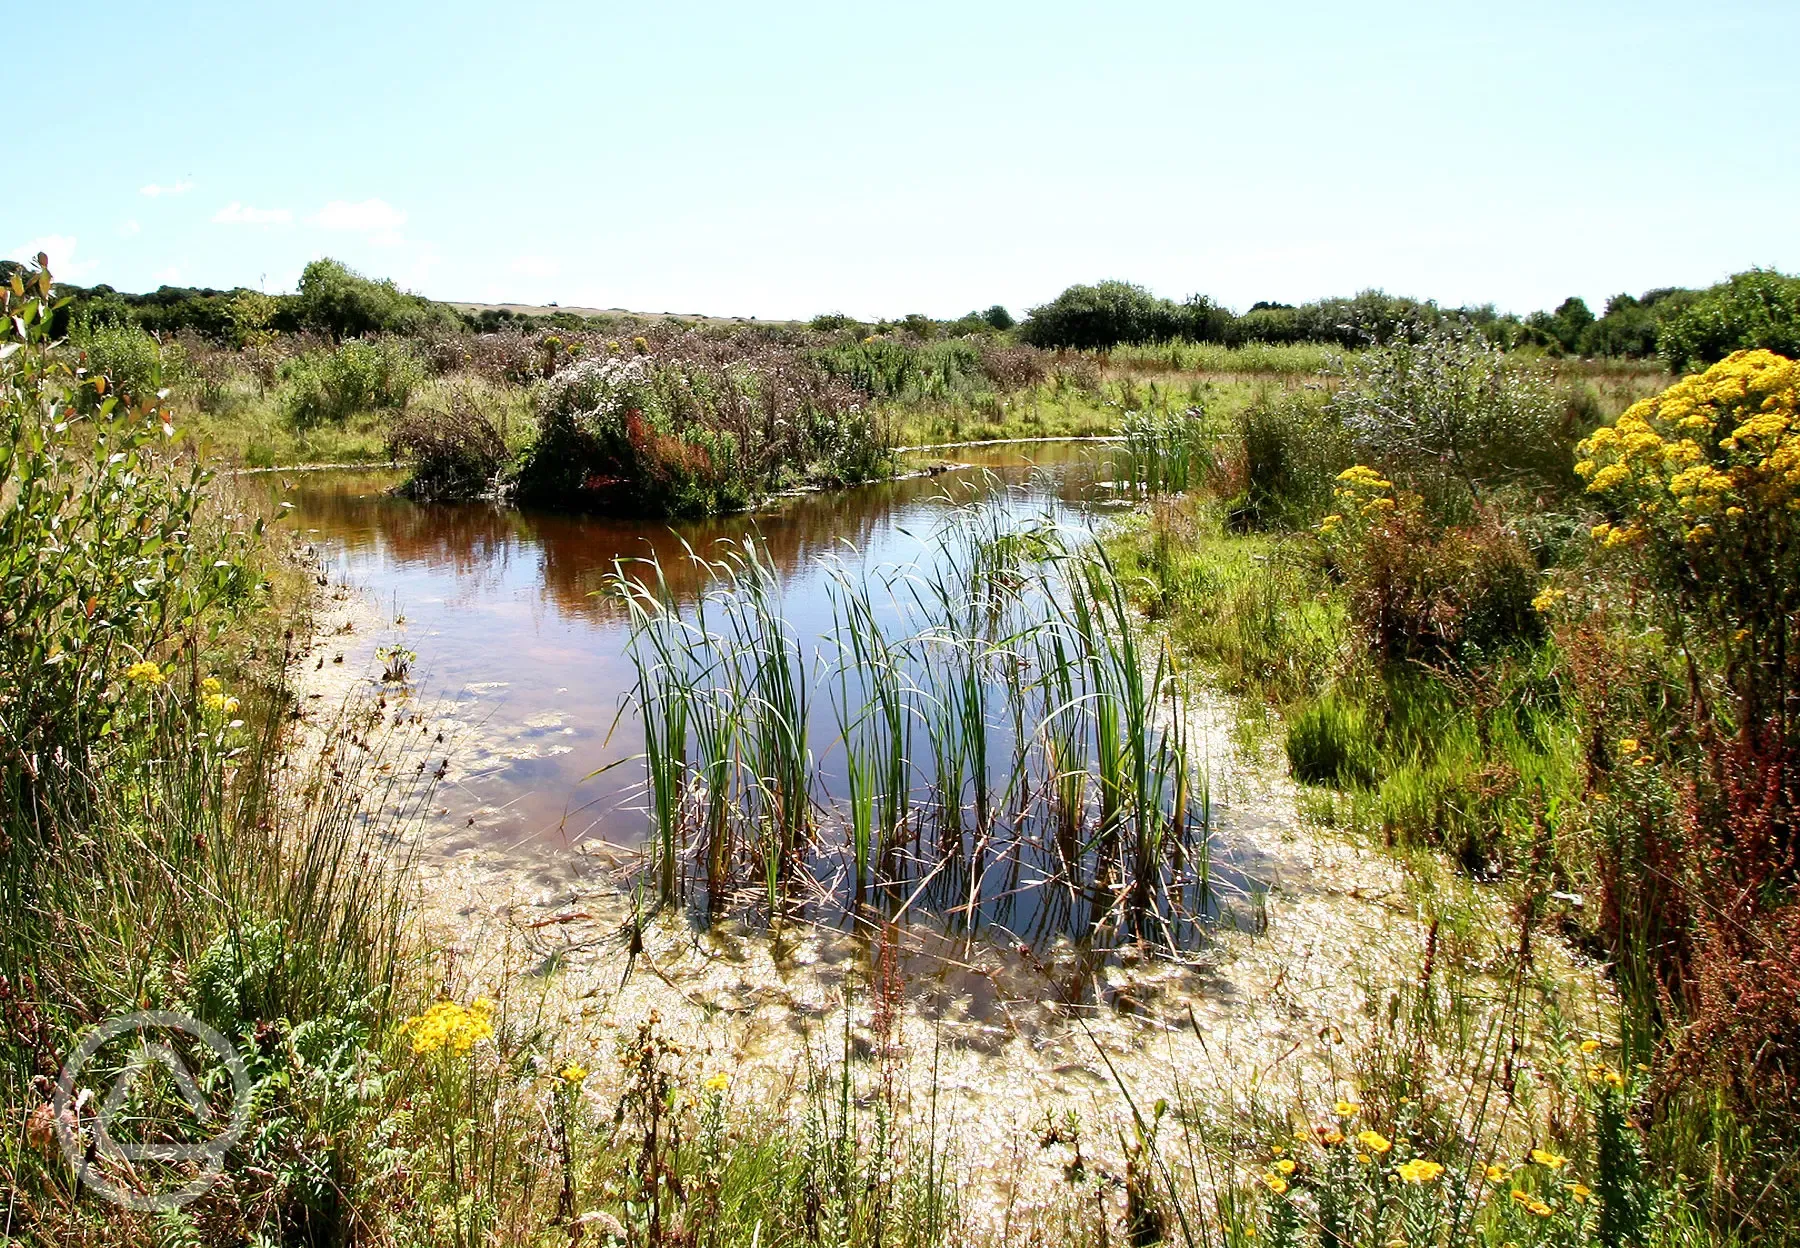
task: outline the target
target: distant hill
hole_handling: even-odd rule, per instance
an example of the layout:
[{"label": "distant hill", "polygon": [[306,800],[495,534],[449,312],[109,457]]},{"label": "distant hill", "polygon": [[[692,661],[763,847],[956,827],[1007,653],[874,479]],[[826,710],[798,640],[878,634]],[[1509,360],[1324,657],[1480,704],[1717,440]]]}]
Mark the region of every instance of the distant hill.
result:
[{"label": "distant hill", "polygon": [[514,303],[489,303],[445,301],[450,307],[477,317],[485,311],[508,312],[516,316],[540,317],[563,313],[584,317],[603,316],[631,317],[648,320],[673,319],[717,325],[746,324],[775,325],[794,325],[803,323],[798,321],[762,320],[752,317],[720,317],[698,313],[646,312],[614,307],[608,308],[568,305],[530,305]]}]

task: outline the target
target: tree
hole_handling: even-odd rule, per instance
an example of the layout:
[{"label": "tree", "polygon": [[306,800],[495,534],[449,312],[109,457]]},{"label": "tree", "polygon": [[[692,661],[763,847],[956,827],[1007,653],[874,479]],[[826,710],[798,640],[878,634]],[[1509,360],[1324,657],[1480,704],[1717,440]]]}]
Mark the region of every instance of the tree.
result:
[{"label": "tree", "polygon": [[1775,270],[1757,268],[1733,276],[1687,300],[1676,300],[1665,318],[1658,345],[1673,371],[1679,372],[1718,362],[1738,350],[1765,349],[1792,360],[1800,357],[1800,277],[1787,276]]},{"label": "tree", "polygon": [[980,318],[988,325],[995,330],[1002,331],[1012,328],[1016,323],[1015,319],[1003,305],[996,304],[980,314]]},{"label": "tree", "polygon": [[379,332],[414,333],[434,322],[450,320],[445,311],[422,297],[401,291],[391,279],[375,280],[362,276],[336,260],[325,258],[309,263],[303,272],[292,313],[300,327],[318,330],[338,340]]},{"label": "tree", "polygon": [[1170,301],[1153,296],[1143,287],[1117,280],[1090,285],[1072,285],[1049,303],[1031,309],[1019,332],[1023,341],[1039,347],[1108,348],[1119,344],[1164,341],[1181,335],[1181,311]]}]

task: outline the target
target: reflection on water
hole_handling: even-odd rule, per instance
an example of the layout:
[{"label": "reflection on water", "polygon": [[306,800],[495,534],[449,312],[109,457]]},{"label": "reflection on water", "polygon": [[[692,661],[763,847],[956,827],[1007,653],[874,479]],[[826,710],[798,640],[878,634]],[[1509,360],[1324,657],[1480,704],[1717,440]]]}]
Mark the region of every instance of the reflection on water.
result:
[{"label": "reflection on water", "polygon": [[[1008,507],[1020,517],[1045,516],[1067,525],[1086,525],[1105,496],[1096,449],[1078,444],[973,449],[973,467],[845,491],[795,497],[766,512],[675,524],[541,513],[477,504],[418,504],[392,495],[393,473],[317,473],[261,478],[272,499],[291,505],[287,522],[314,543],[333,576],[367,592],[390,618],[403,620],[400,637],[417,655],[417,702],[462,727],[442,796],[441,823],[452,847],[474,846],[521,861],[636,848],[647,830],[639,765],[607,767],[642,750],[642,729],[623,702],[636,674],[627,652],[629,624],[621,603],[601,590],[616,561],[656,556],[671,597],[687,608],[712,586],[688,550],[710,556],[724,543],[755,535],[781,582],[782,610],[805,650],[829,649],[832,630],[831,566],[837,559],[876,573],[926,558],[933,531],[970,493],[1004,482]],[[1014,931],[1044,916],[1017,913],[1018,882],[996,876],[1004,923]],[[819,696],[812,716],[815,755],[829,755],[833,733],[828,698]],[[344,637],[346,662],[365,665],[377,638]],[[809,917],[835,918],[828,906],[815,906]]]}]

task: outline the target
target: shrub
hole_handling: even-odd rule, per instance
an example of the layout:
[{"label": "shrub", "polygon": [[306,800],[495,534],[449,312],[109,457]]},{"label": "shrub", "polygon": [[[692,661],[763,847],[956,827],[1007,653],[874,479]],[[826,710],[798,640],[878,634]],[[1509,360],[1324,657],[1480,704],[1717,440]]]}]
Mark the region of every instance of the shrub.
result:
[{"label": "shrub", "polygon": [[[1674,795],[1651,803],[1630,771],[1611,780],[1627,806],[1679,812],[1676,869],[1654,885],[1663,910],[1687,918],[1656,950],[1649,996],[1677,1007],[1689,1028],[1676,1047],[1679,1069],[1707,1077],[1752,1119],[1773,1119],[1790,1137],[1800,1124],[1768,1112],[1800,1091],[1800,1011],[1795,1010],[1795,966],[1800,964],[1800,572],[1800,366],[1769,351],[1742,351],[1636,405],[1582,443],[1577,471],[1612,514],[1592,531],[1602,556],[1618,560],[1652,589],[1655,614],[1687,666],[1687,735],[1701,748],[1696,768]],[[1614,867],[1622,899],[1647,893],[1628,854]],[[1611,935],[1641,963],[1646,953],[1626,919],[1643,920],[1620,904],[1621,928]],[[1653,817],[1627,826],[1650,826],[1662,843],[1670,839]],[[1629,751],[1655,761],[1642,741]]]},{"label": "shrub", "polygon": [[[9,351],[0,360],[0,499],[0,697],[0,806],[18,797],[17,784],[39,781],[54,758],[72,769],[85,766],[87,747],[107,734],[124,701],[122,672],[131,662],[159,662],[164,646],[185,628],[203,628],[213,606],[244,597],[250,586],[239,539],[200,522],[207,474],[164,455],[166,413],[151,394],[129,403],[90,377],[80,380],[45,342],[49,280],[46,273],[23,293],[7,292]],[[80,392],[90,413],[77,420],[62,419],[62,410]]]},{"label": "shrub", "polygon": [[1478,507],[1491,486],[1506,482],[1557,483],[1565,477],[1569,442],[1559,417],[1563,409],[1550,382],[1536,371],[1508,362],[1502,351],[1467,323],[1425,328],[1337,364],[1342,383],[1331,402],[1364,462],[1379,463],[1421,496],[1439,519],[1468,518],[1471,503]]},{"label": "shrub", "polygon": [[448,501],[470,499],[495,491],[511,456],[500,430],[465,389],[452,391],[445,405],[414,409],[397,418],[389,434],[389,456],[412,461],[412,472],[401,491],[416,499]]},{"label": "shrub", "polygon": [[[185,357],[180,347],[172,343],[165,346],[149,333],[134,325],[120,324],[78,328],[71,338],[80,362],[90,375],[106,376],[111,390],[128,399],[155,402],[160,390],[176,379],[182,370]],[[90,410],[100,397],[91,390],[83,390],[80,399]]]},{"label": "shrub", "polygon": [[1105,281],[1092,286],[1075,284],[1048,303],[1031,309],[1017,333],[1023,342],[1039,347],[1088,349],[1113,347],[1118,344],[1160,341],[1181,335],[1181,312],[1169,300],[1157,298],[1141,287],[1121,281]]},{"label": "shrub", "polygon": [[1427,521],[1418,496],[1404,493],[1366,466],[1356,465],[1340,474],[1335,497],[1339,509],[1321,521],[1321,534],[1348,587],[1352,618],[1378,663],[1462,664],[1515,646],[1538,642],[1546,635],[1542,616],[1533,603],[1540,589],[1536,562],[1516,535],[1489,518],[1470,526],[1442,529]]},{"label": "shrub", "polygon": [[744,506],[761,493],[801,483],[851,483],[888,472],[894,437],[880,409],[855,382],[880,390],[897,385],[915,393],[935,393],[975,370],[980,356],[969,342],[941,342],[922,347],[868,341],[848,350],[778,342],[763,334],[722,335],[685,331],[638,338],[623,356],[584,353],[541,386],[538,438],[519,469],[520,497],[555,505],[620,508],[653,514],[704,513]]},{"label": "shrub", "polygon": [[1236,416],[1236,461],[1231,467],[1242,484],[1229,509],[1234,527],[1261,530],[1310,525],[1329,509],[1336,474],[1352,460],[1347,437],[1335,413],[1314,391],[1283,392],[1264,389]]},{"label": "shrub", "polygon": [[310,262],[303,271],[298,291],[286,313],[294,328],[311,329],[339,340],[382,333],[415,334],[435,324],[454,325],[455,319],[445,308],[419,296],[403,292],[389,279],[376,280],[362,276],[336,260],[326,258]]},{"label": "shrub", "polygon": [[1800,277],[1788,276],[1773,270],[1751,269],[1678,303],[1664,320],[1657,342],[1671,369],[1678,372],[1713,364],[1740,350],[1762,349],[1791,358],[1800,357]]},{"label": "shrub", "polygon": [[279,402],[284,417],[299,430],[326,423],[339,422],[358,412],[403,409],[412,391],[422,379],[422,369],[406,345],[391,339],[371,340],[352,339],[326,351],[309,352],[289,360],[280,368],[282,391]]}]

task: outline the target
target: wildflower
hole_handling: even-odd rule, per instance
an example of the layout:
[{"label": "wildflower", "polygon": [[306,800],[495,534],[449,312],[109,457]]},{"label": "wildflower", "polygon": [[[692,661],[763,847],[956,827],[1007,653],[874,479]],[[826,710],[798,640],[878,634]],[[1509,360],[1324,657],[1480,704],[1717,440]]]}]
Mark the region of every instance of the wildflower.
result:
[{"label": "wildflower", "polygon": [[1535,1215],[1542,1217],[1549,1217],[1553,1211],[1549,1205],[1541,1201],[1534,1200],[1527,1205],[1528,1209]]},{"label": "wildflower", "polygon": [[1344,1143],[1345,1137],[1340,1131],[1332,1129],[1324,1131],[1321,1135],[1321,1139],[1327,1146],[1335,1146]]},{"label": "wildflower", "polygon": [[721,1071],[713,1074],[705,1080],[704,1085],[707,1090],[713,1092],[723,1092],[728,1089],[730,1082],[729,1075]]},{"label": "wildflower", "polygon": [[1568,1158],[1554,1152],[1541,1149],[1533,1148],[1530,1153],[1531,1160],[1536,1163],[1552,1169],[1558,1169],[1567,1164]]},{"label": "wildflower", "polygon": [[1634,754],[1638,751],[1640,743],[1638,739],[1634,738],[1623,738],[1618,743],[1619,752],[1626,755]]},{"label": "wildflower", "polygon": [[1276,1162],[1274,1166],[1275,1170],[1284,1175],[1289,1175],[1293,1174],[1296,1168],[1296,1164],[1293,1160],[1284,1158]]},{"label": "wildflower", "polygon": [[202,680],[201,684],[202,690],[206,693],[210,693],[214,694],[222,692],[222,684],[216,676],[209,675]]},{"label": "wildflower", "polygon": [[202,703],[207,710],[219,714],[233,714],[239,709],[239,700],[235,697],[226,695],[221,692],[208,692],[203,695]]},{"label": "wildflower", "polygon": [[1592,1190],[1579,1182],[1567,1184],[1567,1189],[1578,1203],[1585,1203],[1592,1195]]},{"label": "wildflower", "polygon": [[1498,1164],[1490,1164],[1485,1167],[1484,1177],[1491,1183],[1498,1184],[1505,1179],[1507,1172],[1506,1168]]},{"label": "wildflower", "polygon": [[132,664],[125,669],[124,678],[135,685],[144,686],[156,686],[165,683],[165,674],[154,661],[143,660]]},{"label": "wildflower", "polygon": [[1356,1156],[1357,1162],[1364,1164],[1369,1164],[1372,1160],[1369,1154],[1359,1152]]},{"label": "wildflower", "polygon": [[1601,1046],[1597,1040],[1588,1039],[1581,1042],[1579,1046],[1580,1051],[1584,1054],[1591,1054],[1597,1051]]},{"label": "wildflower", "polygon": [[1609,1068],[1603,1072],[1601,1078],[1608,1086],[1616,1089],[1624,1087],[1624,1078],[1620,1072]]},{"label": "wildflower", "polygon": [[1532,608],[1541,614],[1548,614],[1566,595],[1566,591],[1556,588],[1545,588],[1532,599]]},{"label": "wildflower", "polygon": [[1361,1106],[1351,1101],[1339,1099],[1335,1104],[1334,1108],[1336,1113],[1341,1117],[1354,1117]]},{"label": "wildflower", "polygon": [[579,1085],[586,1077],[589,1072],[587,1068],[578,1062],[572,1062],[560,1072],[562,1078],[572,1085]]},{"label": "wildflower", "polygon": [[1374,1130],[1365,1130],[1356,1137],[1359,1143],[1372,1152],[1379,1154],[1384,1154],[1392,1148],[1392,1142]]},{"label": "wildflower", "polygon": [[1289,1185],[1286,1179],[1275,1173],[1268,1173],[1263,1176],[1263,1181],[1270,1191],[1277,1195],[1281,1195],[1287,1192]]},{"label": "wildflower", "polygon": [[1400,1165],[1396,1171],[1400,1178],[1407,1183],[1417,1185],[1428,1183],[1436,1180],[1443,1171],[1444,1167],[1435,1161],[1416,1158]]},{"label": "wildflower", "polygon": [[486,998],[478,998],[466,1007],[451,1001],[439,1001],[422,1015],[407,1019],[400,1025],[400,1034],[410,1036],[412,1052],[421,1054],[446,1049],[456,1053],[467,1053],[476,1043],[493,1036],[493,1027],[489,1018],[494,1003]]}]

